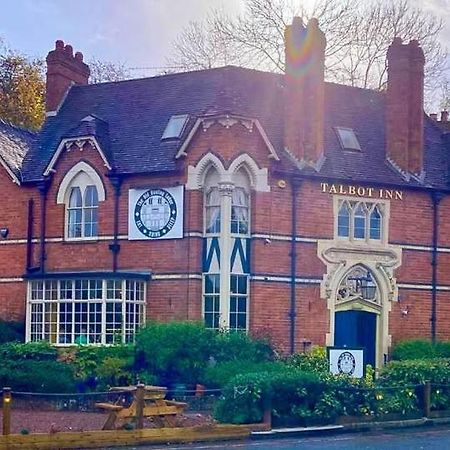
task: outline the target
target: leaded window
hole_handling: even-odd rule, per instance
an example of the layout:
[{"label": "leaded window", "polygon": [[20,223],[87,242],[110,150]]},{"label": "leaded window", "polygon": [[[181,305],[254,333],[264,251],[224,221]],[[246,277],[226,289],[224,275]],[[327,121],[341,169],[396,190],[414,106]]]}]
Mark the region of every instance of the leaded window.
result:
[{"label": "leaded window", "polygon": [[339,286],[337,299],[338,303],[361,299],[367,302],[378,304],[379,302],[379,295],[377,285],[370,270],[361,266],[356,266],[344,277]]},{"label": "leaded window", "polygon": [[204,277],[204,317],[206,328],[219,329],[220,313],[220,274],[205,274]]},{"label": "leaded window", "polygon": [[364,201],[340,200],[338,204],[337,221],[337,228],[336,233],[339,238],[345,238],[358,241],[380,241],[383,239],[384,227],[384,216],[383,212],[385,208],[384,203],[379,203]]},{"label": "leaded window", "polygon": [[232,275],[230,277],[230,329],[241,330],[245,330],[247,327],[247,315],[248,293],[248,275]]},{"label": "leaded window", "polygon": [[249,196],[245,189],[240,187],[236,187],[232,193],[232,199],[231,222],[231,233],[236,234],[247,235],[249,232]]},{"label": "leaded window", "polygon": [[144,322],[145,308],[145,282],[130,280],[115,280],[81,279],[79,280],[44,280],[30,282],[29,311],[28,315],[29,325],[28,340],[35,341],[45,340],[54,344],[107,344],[132,341],[137,330]]},{"label": "leaded window", "polygon": [[98,194],[96,186],[92,185],[88,185],[84,187],[75,186],[71,188],[67,212],[68,216],[68,225],[67,236],[70,238],[94,237],[98,235]]},{"label": "leaded window", "polygon": [[217,187],[213,187],[207,192],[205,200],[205,232],[208,234],[219,234],[221,230],[221,213],[220,196],[219,191]]}]

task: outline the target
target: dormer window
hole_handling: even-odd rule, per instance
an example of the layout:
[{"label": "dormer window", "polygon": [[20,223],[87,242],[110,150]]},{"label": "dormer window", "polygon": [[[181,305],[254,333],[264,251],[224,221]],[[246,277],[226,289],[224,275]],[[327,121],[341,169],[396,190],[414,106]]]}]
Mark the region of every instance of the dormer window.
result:
[{"label": "dormer window", "polygon": [[180,137],[187,123],[189,116],[187,115],[175,115],[171,116],[162,136],[161,140],[170,139],[176,139]]},{"label": "dormer window", "polygon": [[361,149],[359,142],[353,129],[340,127],[335,127],[335,130],[339,139],[340,144],[343,150],[360,151]]}]

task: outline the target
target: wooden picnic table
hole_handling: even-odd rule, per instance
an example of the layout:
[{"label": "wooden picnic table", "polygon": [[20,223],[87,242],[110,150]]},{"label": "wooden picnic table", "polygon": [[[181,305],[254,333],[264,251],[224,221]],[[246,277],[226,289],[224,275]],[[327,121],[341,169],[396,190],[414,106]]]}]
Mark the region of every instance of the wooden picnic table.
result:
[{"label": "wooden picnic table", "polygon": [[182,413],[187,405],[186,403],[169,400],[165,399],[167,392],[167,388],[159,386],[145,385],[141,384],[136,386],[114,387],[109,390],[113,392],[115,391],[124,394],[133,393],[133,400],[129,406],[125,406],[121,403],[122,397],[120,395],[115,403],[96,403],[96,407],[109,412],[107,419],[102,429],[107,430],[115,429],[117,419],[121,419],[129,423],[134,423],[137,429],[142,429],[145,417],[150,418],[159,427],[172,427],[176,426],[176,416]]}]

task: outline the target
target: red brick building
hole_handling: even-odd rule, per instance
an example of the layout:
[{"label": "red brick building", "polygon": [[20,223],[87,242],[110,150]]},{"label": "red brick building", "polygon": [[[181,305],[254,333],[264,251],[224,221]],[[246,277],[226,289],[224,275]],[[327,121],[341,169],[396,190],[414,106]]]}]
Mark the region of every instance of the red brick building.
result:
[{"label": "red brick building", "polygon": [[386,93],[323,82],[325,38],[314,19],[305,28],[297,18],[286,32],[286,74],[276,74],[231,67],[88,86],[89,69],[81,55],[59,40],[47,58],[47,120],[38,135],[0,122],[0,186],[3,194],[0,211],[0,314],[2,318],[26,320],[27,340],[46,340],[58,344],[128,341],[145,318],[204,320],[207,326],[268,332],[287,352],[300,351],[312,344],[366,346],[368,361],[381,365],[394,341],[414,337],[450,339],[450,197],[449,182],[450,141],[446,126],[423,113],[423,52],[415,40],[405,45],[397,38],[388,50],[389,78]]}]

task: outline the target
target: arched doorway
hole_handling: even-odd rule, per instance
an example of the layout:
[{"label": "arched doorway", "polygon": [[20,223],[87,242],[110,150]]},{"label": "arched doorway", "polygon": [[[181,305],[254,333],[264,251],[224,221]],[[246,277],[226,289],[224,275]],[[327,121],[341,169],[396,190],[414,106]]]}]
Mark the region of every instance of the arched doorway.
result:
[{"label": "arched doorway", "polygon": [[352,268],[343,278],[338,287],[336,295],[334,326],[334,345],[351,347],[355,348],[362,347],[365,351],[365,364],[371,364],[374,368],[377,364],[377,349],[379,348],[380,330],[382,326],[381,307],[381,294],[374,276],[370,269],[359,265]]}]

